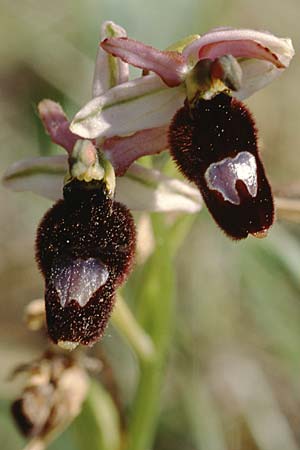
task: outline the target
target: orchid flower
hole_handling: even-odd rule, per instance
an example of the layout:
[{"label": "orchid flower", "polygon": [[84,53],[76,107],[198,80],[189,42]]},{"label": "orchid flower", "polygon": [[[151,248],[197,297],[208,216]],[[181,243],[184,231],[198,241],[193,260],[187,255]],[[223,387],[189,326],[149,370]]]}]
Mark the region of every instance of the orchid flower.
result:
[{"label": "orchid flower", "polygon": [[[58,202],[46,213],[38,228],[36,243],[36,258],[45,280],[45,299],[48,334],[52,341],[65,349],[72,350],[79,344],[92,345],[102,336],[114,305],[116,289],[125,281],[132,267],[135,253],[135,225],[129,209],[141,211],[181,211],[196,213],[201,207],[201,197],[197,190],[182,181],[170,178],[158,172],[133,163],[138,156],[156,153],[167,148],[165,128],[157,128],[128,137],[113,136],[100,144],[93,140],[83,140],[69,130],[69,122],[60,105],[50,100],[42,100],[38,106],[38,113],[51,140],[65,149],[68,154],[46,157],[36,157],[17,162],[7,170],[3,180],[4,185],[16,191],[29,190]],[[99,95],[118,83],[127,82],[129,65],[109,55],[100,47],[97,57],[93,87],[93,94]],[[125,36],[125,30],[111,22],[106,22],[102,28],[102,36]],[[152,140],[157,147],[152,147]]]},{"label": "orchid flower", "polygon": [[[101,147],[104,155],[111,163],[117,178],[115,189],[115,198],[134,211],[165,212],[183,212],[194,213],[200,211],[202,204],[202,200],[197,190],[188,184],[178,179],[173,179],[156,170],[132,163],[142,156],[155,154],[167,149],[168,145],[166,131],[166,126],[138,132],[132,136],[121,137],[116,134],[103,142]],[[61,198],[65,175],[68,170],[68,158],[71,158],[75,144],[82,138],[69,130],[70,123],[60,105],[52,100],[45,99],[38,104],[38,113],[51,140],[66,150],[68,154],[44,157],[34,157],[18,161],[8,168],[3,178],[3,183],[6,187],[15,191],[30,191],[55,201]],[[128,81],[128,64],[111,56],[100,47],[97,54],[92,91],[93,95],[103,95],[115,86]],[[108,21],[101,26],[101,38],[126,36],[126,30],[112,22]],[[89,149],[96,143],[92,140]],[[92,152],[97,150],[95,145]]]},{"label": "orchid flower", "polygon": [[[96,97],[77,113],[71,125],[71,130],[84,138],[106,140],[115,135],[126,136],[130,139],[137,133],[143,133],[145,138],[156,129],[165,130],[171,155],[182,173],[198,187],[207,206],[216,222],[228,236],[234,239],[242,239],[251,234],[257,237],[264,237],[273,222],[274,210],[271,190],[259,154],[255,124],[250,113],[240,100],[247,97],[280,75],[289,64],[294,52],[291,40],[278,38],[267,32],[223,28],[213,30],[202,36],[192,36],[170,50],[162,51],[126,37],[113,37],[104,39],[100,45],[106,52],[151,74],[119,85]],[[152,142],[153,150],[156,146],[154,138]],[[161,144],[157,139],[157,152]]]},{"label": "orchid flower", "polygon": [[[32,190],[53,199],[61,198],[44,216],[38,230],[36,251],[38,263],[46,283],[46,309],[48,329],[51,340],[65,348],[72,349],[78,344],[91,345],[102,336],[115,301],[115,291],[126,278],[132,268],[135,246],[135,228],[129,209],[156,211],[178,211],[197,212],[201,207],[201,193],[216,222],[232,239],[241,239],[250,234],[260,237],[265,235],[273,220],[273,202],[271,192],[257,148],[257,134],[252,117],[240,100],[267,84],[287,67],[293,55],[291,40],[278,38],[268,33],[245,30],[218,29],[201,36],[189,37],[166,51],[160,51],[128,38],[124,30],[110,21],[102,26],[102,41],[98,51],[93,86],[93,98],[75,117],[71,125],[60,106],[49,100],[42,101],[37,108],[51,140],[66,149],[68,155],[33,159],[18,162],[8,170],[3,183],[16,190]],[[137,165],[135,161],[142,156],[155,154],[168,149],[180,170],[198,189],[178,180],[173,180],[158,172]],[[128,63],[143,69],[143,76],[128,81]]]},{"label": "orchid flower", "polygon": [[187,81],[197,62],[207,59],[213,60],[224,55],[233,55],[239,63],[242,71],[242,82],[240,88],[231,94],[240,100],[246,98],[272,81],[283,72],[290,62],[294,54],[293,46],[290,39],[281,39],[269,33],[243,29],[242,30],[222,28],[210,31],[202,36],[191,36],[171,47],[177,50],[160,51],[142,43],[125,37],[113,37],[104,39],[100,45],[104,50],[128,63],[147,71],[151,71],[156,74],[138,78],[116,86],[104,93],[100,93],[77,113],[71,125],[71,130],[84,138],[90,138],[109,137],[117,135],[122,136],[157,127],[168,126],[176,111],[182,106],[187,94],[188,85]]}]

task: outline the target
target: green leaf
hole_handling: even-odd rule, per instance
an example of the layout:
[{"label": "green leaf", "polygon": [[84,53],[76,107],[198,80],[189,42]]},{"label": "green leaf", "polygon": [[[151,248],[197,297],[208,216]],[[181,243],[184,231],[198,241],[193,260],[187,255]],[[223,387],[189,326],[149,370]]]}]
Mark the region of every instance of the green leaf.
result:
[{"label": "green leaf", "polygon": [[125,339],[128,343],[132,349],[141,360],[152,360],[155,356],[155,349],[152,341],[150,337],[139,325],[131,311],[122,297],[118,294],[117,300],[112,316],[111,320],[113,325],[118,331]]},{"label": "green leaf", "polygon": [[95,381],[91,383],[90,390],[81,414],[72,425],[72,430],[76,437],[76,441],[82,450],[110,450],[119,450],[121,442],[121,436],[119,414],[113,401],[108,393],[101,384]]}]

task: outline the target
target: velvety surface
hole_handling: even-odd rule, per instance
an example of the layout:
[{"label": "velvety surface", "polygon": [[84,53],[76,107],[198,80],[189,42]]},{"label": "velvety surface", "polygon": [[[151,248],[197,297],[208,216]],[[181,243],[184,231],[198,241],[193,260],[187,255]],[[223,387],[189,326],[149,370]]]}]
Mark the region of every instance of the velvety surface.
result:
[{"label": "velvety surface", "polygon": [[[92,344],[102,335],[108,320],[114,301],[115,290],[126,277],[131,267],[135,248],[135,229],[132,217],[128,209],[123,205],[108,198],[101,188],[88,183],[74,181],[64,188],[64,200],[59,201],[47,212],[39,226],[36,243],[36,255],[40,268],[44,275],[46,286],[46,307],[48,331],[53,342],[64,341],[79,342],[85,345]],[[89,267],[91,258],[95,263],[93,271],[97,266],[99,282],[89,300],[82,303],[80,300],[85,289],[90,292],[86,279],[83,275],[82,266]],[[69,285],[66,281],[66,270],[75,284],[71,290]],[[104,277],[99,267],[104,267],[109,275]],[[71,298],[74,291],[78,293],[77,298]],[[78,275],[78,261],[80,261],[81,271]],[[61,292],[65,284],[65,291]]]},{"label": "velvety surface", "polygon": [[[195,106],[191,111],[187,102],[174,116],[170,129],[169,137],[172,156],[183,174],[197,185],[214,219],[224,232],[234,239],[243,239],[250,233],[258,233],[268,229],[273,224],[274,209],[271,190],[259,154],[257,144],[257,134],[254,122],[250,113],[242,103],[222,93],[209,100],[198,100]],[[219,191],[209,187],[205,176],[206,171],[216,163],[229,158],[235,158],[243,152],[254,156],[256,164],[257,191],[255,196],[251,195],[245,183],[239,179],[234,181],[230,179],[231,173],[225,183],[235,182],[235,188],[239,198],[239,204],[235,204],[225,199]]]}]

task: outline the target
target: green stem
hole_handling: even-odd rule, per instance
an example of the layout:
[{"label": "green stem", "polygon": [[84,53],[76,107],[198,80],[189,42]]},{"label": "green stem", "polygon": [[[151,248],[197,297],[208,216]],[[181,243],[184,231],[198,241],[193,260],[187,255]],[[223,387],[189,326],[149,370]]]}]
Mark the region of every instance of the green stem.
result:
[{"label": "green stem", "polygon": [[149,450],[152,446],[161,403],[161,388],[164,375],[164,371],[172,330],[174,302],[174,281],[170,246],[168,242],[167,233],[164,226],[156,215],[154,225],[158,227],[158,231],[160,238],[155,252],[145,266],[140,289],[140,295],[136,296],[141,306],[140,323],[150,335],[156,348],[155,358],[150,361],[142,361],[140,367],[140,378],[132,408],[128,430],[126,450]]},{"label": "green stem", "polygon": [[155,354],[155,348],[152,341],[150,337],[143,329],[136,320],[123,298],[118,294],[117,300],[112,316],[112,323],[117,330],[124,336],[133,350],[142,361],[150,361],[154,358]]},{"label": "green stem", "polygon": [[99,450],[119,450],[121,446],[121,430],[119,414],[113,401],[108,392],[104,389],[102,385],[96,381],[92,380],[89,392],[84,404],[83,409],[81,413],[72,425],[72,430],[76,438],[76,442],[80,449]]},{"label": "green stem", "polygon": [[141,375],[133,407],[130,425],[128,432],[128,437],[126,450],[149,450],[152,446],[158,417],[160,400],[160,393],[164,371],[164,365],[161,357],[158,361],[150,363],[145,363],[141,365]]}]

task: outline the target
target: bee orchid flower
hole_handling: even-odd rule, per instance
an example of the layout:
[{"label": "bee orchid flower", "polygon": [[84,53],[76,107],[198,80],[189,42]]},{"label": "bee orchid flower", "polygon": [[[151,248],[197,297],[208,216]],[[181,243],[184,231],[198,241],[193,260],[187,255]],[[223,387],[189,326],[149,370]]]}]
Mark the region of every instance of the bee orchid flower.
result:
[{"label": "bee orchid flower", "polygon": [[[137,157],[162,151],[167,147],[166,130],[157,128],[125,137],[113,136],[107,140],[83,139],[69,130],[69,122],[60,105],[50,100],[42,100],[38,106],[38,113],[51,140],[65,149],[68,154],[45,157],[36,157],[17,162],[6,171],[3,181],[4,185],[16,191],[29,190],[57,201],[43,217],[37,231],[36,246],[36,258],[45,281],[45,299],[47,328],[50,339],[64,349],[73,350],[78,344],[93,345],[103,334],[115,302],[117,288],[126,280],[134,262],[136,237],[134,221],[129,209],[152,211],[183,211],[193,213],[201,209],[201,198],[199,193],[185,182],[167,177],[159,172],[133,163]],[[128,79],[128,65],[99,49],[97,57],[92,95],[99,94]],[[125,30],[111,22],[106,22],[102,28],[102,36],[113,35],[124,36]]]},{"label": "bee orchid flower", "polygon": [[[145,130],[126,136],[120,136],[116,133],[96,144],[96,139],[90,139],[91,145],[87,148],[100,147],[104,157],[108,159],[112,165],[117,179],[115,194],[117,200],[127,205],[133,211],[166,212],[178,211],[194,213],[201,209],[202,201],[201,197],[197,191],[187,183],[169,177],[156,170],[132,163],[142,156],[157,154],[168,148],[167,127],[158,127]],[[61,199],[65,175],[68,170],[68,161],[78,140],[82,140],[81,136],[70,131],[70,123],[61,106],[52,100],[44,99],[38,105],[38,112],[46,131],[53,142],[66,150],[67,154],[44,157],[34,157],[18,161],[8,168],[3,178],[3,184],[10,189],[17,191],[30,191],[53,200]],[[129,75],[128,64],[111,56],[100,47],[97,54],[92,91],[93,96],[104,95],[120,83],[127,84]],[[124,29],[111,21],[106,21],[101,27],[101,38],[112,37],[123,37],[127,35]]]},{"label": "bee orchid flower", "polygon": [[[267,32],[221,28],[210,31],[202,36],[191,36],[170,47],[178,50],[160,51],[150,46],[126,37],[116,37],[106,38],[99,44],[105,51],[134,66],[155,73],[148,76],[134,79],[116,86],[104,92],[100,92],[77,113],[71,125],[71,130],[85,138],[109,137],[117,135],[122,136],[131,134],[143,130],[148,130],[155,127],[168,126],[176,111],[182,106],[187,94],[188,86],[186,82],[198,61],[206,59],[215,59],[225,55],[232,55],[237,59],[242,71],[242,82],[240,87],[231,94],[240,100],[243,100],[272,81],[287,68],[294,54],[294,50],[290,39],[279,38]],[[94,83],[98,80],[95,76]]]},{"label": "bee orchid flower", "polygon": [[[201,207],[201,194],[216,223],[233,239],[243,239],[249,234],[259,237],[264,236],[273,222],[273,201],[270,187],[258,152],[257,133],[253,118],[241,100],[271,81],[287,67],[293,55],[291,40],[278,38],[268,33],[248,30],[217,29],[204,35],[189,37],[166,51],[160,51],[128,38],[124,29],[111,22],[105,22],[102,28],[101,43],[98,49],[92,93],[93,99],[78,113],[70,124],[60,105],[50,100],[43,100],[38,107],[39,115],[52,141],[65,149],[68,154],[49,157],[39,157],[15,163],[4,175],[4,184],[15,190],[30,190],[58,201],[44,216],[38,229],[36,245],[37,262],[45,279],[45,296],[48,331],[51,340],[65,348],[72,349],[78,344],[91,345],[102,336],[115,301],[115,291],[126,279],[133,265],[135,246],[135,229],[130,210],[197,212]],[[197,190],[189,184],[136,164],[137,159],[146,155],[153,155],[167,149],[185,177],[196,185]],[[129,80],[128,63],[140,68],[144,71],[139,78]]]},{"label": "bee orchid flower", "polygon": [[[164,52],[124,36],[105,38],[100,44],[102,49],[125,62],[142,69],[146,75],[119,85],[96,97],[77,113],[71,125],[71,130],[84,138],[109,139],[114,135],[133,136],[139,133],[147,134],[159,130],[167,135],[170,152],[181,172],[198,187],[207,206],[216,222],[228,236],[236,240],[244,238],[251,234],[257,237],[264,237],[273,222],[274,210],[272,194],[259,153],[257,141],[257,131],[251,114],[241,101],[279,76],[289,64],[294,52],[290,39],[283,39],[266,32],[223,28],[213,30],[201,36],[192,36]],[[153,149],[159,150],[159,139],[152,141]]]}]

